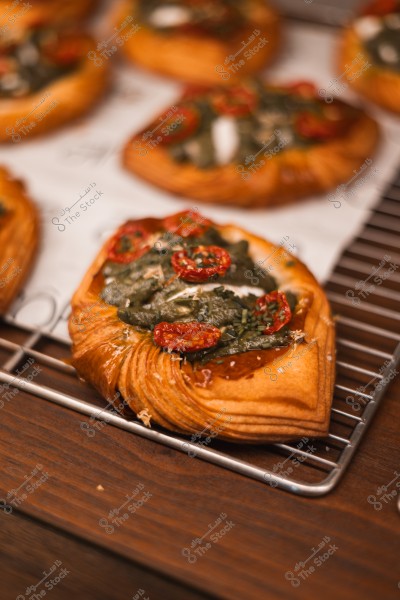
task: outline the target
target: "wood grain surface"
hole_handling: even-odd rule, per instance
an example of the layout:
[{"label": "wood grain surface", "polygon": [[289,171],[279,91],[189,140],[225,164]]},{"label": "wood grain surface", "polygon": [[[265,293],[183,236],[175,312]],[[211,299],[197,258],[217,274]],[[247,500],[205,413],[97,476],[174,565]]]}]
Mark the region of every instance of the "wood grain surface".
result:
[{"label": "wood grain surface", "polygon": [[[55,600],[65,598],[132,599],[140,588],[153,600],[183,600],[207,596],[230,599],[332,598],[355,599],[399,598],[399,516],[396,499],[390,500],[378,511],[367,499],[380,486],[392,480],[400,462],[398,438],[400,380],[392,387],[342,482],[334,492],[322,498],[310,499],[292,495],[209,464],[107,425],[90,439],[79,426],[86,417],[21,392],[0,411],[0,454],[1,460],[0,497],[4,498],[9,490],[17,488],[39,463],[49,478],[8,515],[0,510],[1,600],[11,600],[24,593],[27,586],[34,585],[57,559],[71,572],[48,595]],[[119,507],[138,484],[152,496],[111,534],[98,524],[112,508]],[[300,561],[306,561],[325,535],[331,538],[330,545],[337,546],[330,557],[295,588],[284,576]],[[221,513],[225,513],[232,524],[224,537],[215,543],[193,564],[181,553],[195,538],[203,536]]]}]

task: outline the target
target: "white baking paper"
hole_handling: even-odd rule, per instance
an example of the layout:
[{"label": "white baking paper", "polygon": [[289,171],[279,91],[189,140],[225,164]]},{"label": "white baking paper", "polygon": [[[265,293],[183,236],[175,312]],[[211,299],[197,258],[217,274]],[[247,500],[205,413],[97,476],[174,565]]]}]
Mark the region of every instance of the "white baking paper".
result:
[{"label": "white baking paper", "polygon": [[[187,208],[199,207],[202,213],[219,222],[235,223],[278,244],[287,235],[296,252],[321,282],[327,278],[339,254],[367,218],[369,209],[379,197],[380,192],[393,173],[400,160],[400,121],[377,109],[370,109],[382,125],[382,143],[369,168],[374,168],[374,174],[358,187],[356,194],[336,208],[328,196],[318,196],[281,208],[251,211],[205,205],[190,199],[178,199],[136,178],[122,168],[120,162],[120,150],[129,136],[141,128],[161,111],[173,105],[181,89],[178,83],[139,70],[123,62],[116,64],[113,90],[92,114],[76,123],[45,137],[1,146],[0,161],[25,181],[41,212],[42,230],[41,250],[28,283],[9,313],[21,324],[48,328],[62,312],[68,315],[68,302],[99,247],[118,225],[126,219],[147,216],[161,216]],[[286,26],[285,47],[280,58],[269,72],[269,76],[276,81],[311,79],[324,89],[335,76],[334,70],[337,33],[329,28],[292,24]],[[75,205],[69,214],[80,213],[74,220],[66,221],[59,217],[63,209]],[[60,337],[67,338],[65,322],[61,321],[54,330]],[[346,91],[341,97],[359,102],[353,93]]]}]

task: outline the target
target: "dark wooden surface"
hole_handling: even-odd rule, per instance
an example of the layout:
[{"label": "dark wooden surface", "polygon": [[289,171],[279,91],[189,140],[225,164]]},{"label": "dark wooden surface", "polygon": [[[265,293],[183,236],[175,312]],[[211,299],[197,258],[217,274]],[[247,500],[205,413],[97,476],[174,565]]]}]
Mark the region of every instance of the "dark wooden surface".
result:
[{"label": "dark wooden surface", "polygon": [[[378,511],[366,500],[380,486],[392,480],[394,470],[400,466],[400,451],[398,442],[400,381],[398,379],[391,388],[354,460],[338,488],[328,496],[312,499],[295,496],[243,477],[107,425],[93,439],[85,436],[79,426],[83,416],[21,392],[0,411],[0,497],[19,485],[39,462],[49,474],[49,479],[9,515],[0,510],[0,600],[12,600],[42,578],[42,572],[59,559],[71,573],[46,595],[53,599],[80,598],[131,600],[140,588],[153,600],[190,600],[210,596],[225,599],[338,598],[345,600],[386,598],[400,598],[399,543],[399,514],[395,498]],[[283,576],[299,561],[305,561],[325,535],[339,549],[295,589]],[[181,551],[195,538],[202,536],[222,511],[235,526],[193,564],[188,563]],[[153,496],[110,535],[99,525],[99,520],[106,517],[111,508],[120,506],[139,482]],[[96,490],[100,483],[105,491]]]}]

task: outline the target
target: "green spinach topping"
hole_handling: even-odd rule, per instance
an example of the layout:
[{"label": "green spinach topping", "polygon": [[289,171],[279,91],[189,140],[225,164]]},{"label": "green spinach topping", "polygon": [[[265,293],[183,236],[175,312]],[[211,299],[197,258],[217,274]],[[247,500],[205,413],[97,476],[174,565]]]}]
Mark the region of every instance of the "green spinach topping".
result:
[{"label": "green spinach topping", "polygon": [[363,41],[364,46],[371,57],[374,63],[382,67],[388,68],[396,72],[400,72],[400,12],[392,17],[397,17],[397,27],[393,29],[390,25],[390,21],[387,17],[381,20],[382,28],[376,35],[369,39]]},{"label": "green spinach topping", "polygon": [[[188,354],[187,359],[206,361],[215,358],[253,350],[289,346],[291,339],[289,327],[285,326],[274,334],[266,335],[262,333],[271,322],[271,314],[263,313],[257,315],[255,309],[260,290],[240,295],[228,286],[246,286],[253,289],[247,273],[257,271],[259,286],[267,293],[277,289],[277,282],[271,275],[255,264],[249,254],[248,241],[242,240],[234,243],[226,241],[215,228],[211,227],[200,236],[184,238],[169,235],[167,244],[156,243],[135,260],[127,264],[107,261],[103,269],[105,284],[100,296],[106,303],[118,307],[118,318],[141,331],[152,331],[156,325],[162,322],[195,322],[209,324],[220,329],[222,334],[217,346]],[[200,285],[184,281],[177,276],[171,264],[171,256],[178,250],[185,249],[190,253],[191,249],[199,245],[210,246],[219,246],[228,252],[232,261],[230,267],[223,276],[213,277]],[[297,302],[296,296],[289,292],[285,294],[293,312]],[[213,289],[208,288],[208,284],[213,284]]]},{"label": "green spinach topping", "polygon": [[[240,165],[236,169],[253,171],[281,152],[291,148],[306,149],[317,143],[344,134],[350,121],[357,114],[357,110],[336,100],[330,105],[319,99],[316,91],[308,82],[293,86],[274,88],[266,86],[260,81],[255,79],[227,91],[222,90],[193,94],[183,99],[177,113],[185,116],[181,128],[187,132],[177,140],[172,136],[166,136],[163,142],[171,157],[178,163],[195,165],[198,169],[207,169],[228,164]],[[230,129],[228,147],[223,156],[217,146],[227,146],[226,141],[220,131],[221,121],[226,121],[221,125]]]},{"label": "green spinach topping", "polygon": [[47,48],[52,50],[58,43],[58,34],[50,28],[37,28],[26,31],[22,40],[17,43],[10,41],[2,45],[0,57],[0,98],[19,98],[37,92],[58,78],[66,75],[74,69],[76,63],[66,64],[60,64],[50,52],[46,52]]},{"label": "green spinach topping", "polygon": [[178,33],[183,32],[194,35],[211,36],[217,36],[223,38],[228,38],[240,32],[246,19],[246,0],[228,0],[141,0],[139,4],[139,19],[148,26],[162,33]]}]

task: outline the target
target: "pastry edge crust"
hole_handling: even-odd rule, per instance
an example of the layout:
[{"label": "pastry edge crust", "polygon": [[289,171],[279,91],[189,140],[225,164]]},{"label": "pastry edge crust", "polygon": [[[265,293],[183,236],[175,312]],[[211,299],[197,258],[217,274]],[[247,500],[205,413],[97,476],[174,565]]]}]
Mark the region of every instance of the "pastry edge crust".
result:
[{"label": "pastry edge crust", "polygon": [[[14,22],[9,26],[10,30],[24,30],[37,23],[48,23],[51,25],[69,23],[83,19],[88,16],[98,3],[98,0],[64,0],[61,2],[54,2],[54,0],[36,0],[34,4],[22,15],[16,18]],[[10,0],[0,0],[0,15],[5,14],[10,6]],[[1,26],[7,25],[7,20],[0,22]],[[10,16],[15,15],[12,12]]]},{"label": "pastry edge crust", "polygon": [[[27,194],[25,186],[21,180],[14,178],[6,168],[0,166],[0,194],[4,199],[6,205],[11,208],[10,216],[0,228],[0,267],[2,271],[1,280],[6,279],[15,268],[19,270],[18,274],[0,288],[0,314],[4,315],[29,275],[32,264],[36,256],[38,243],[39,229],[39,217],[35,206]],[[5,267],[9,262],[9,267]]]}]

